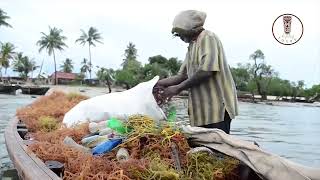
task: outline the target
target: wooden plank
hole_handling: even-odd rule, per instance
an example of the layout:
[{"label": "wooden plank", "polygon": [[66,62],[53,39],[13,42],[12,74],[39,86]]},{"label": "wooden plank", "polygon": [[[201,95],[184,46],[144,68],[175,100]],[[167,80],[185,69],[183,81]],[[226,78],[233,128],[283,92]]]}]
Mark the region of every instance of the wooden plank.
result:
[{"label": "wooden plank", "polygon": [[19,135],[17,131],[17,125],[18,119],[14,117],[9,123],[5,131],[5,140],[7,148],[10,158],[12,161],[19,174],[19,175],[22,179],[31,180],[61,180],[61,178],[60,178],[48,168],[45,165],[34,153],[28,151],[27,147],[24,143],[22,138]]}]

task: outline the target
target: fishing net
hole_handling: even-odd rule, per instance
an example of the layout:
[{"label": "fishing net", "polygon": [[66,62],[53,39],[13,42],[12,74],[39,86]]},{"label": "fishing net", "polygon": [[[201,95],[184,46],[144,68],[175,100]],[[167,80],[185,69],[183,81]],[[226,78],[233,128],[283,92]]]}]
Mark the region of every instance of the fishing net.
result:
[{"label": "fishing net", "polygon": [[[31,136],[35,139],[34,143],[29,145],[29,150],[36,154],[41,160],[46,161],[51,160],[58,161],[64,164],[64,168],[63,179],[67,180],[76,179],[111,179],[115,180],[126,179],[218,179],[239,179],[235,171],[239,161],[231,157],[219,158],[200,152],[192,154],[186,154],[191,149],[187,141],[187,137],[176,127],[172,124],[162,123],[156,123],[150,117],[142,115],[136,115],[130,116],[125,124],[126,133],[123,142],[111,151],[102,155],[94,156],[91,154],[69,146],[63,143],[65,137],[70,137],[76,142],[80,144],[83,137],[89,134],[88,124],[82,124],[73,128],[59,127],[61,128],[52,128],[51,122],[46,124],[45,129],[41,123],[41,117],[54,118],[60,124],[64,114],[77,103],[87,98],[82,96],[59,93],[54,93],[49,96],[40,98],[33,104],[18,111],[18,117],[23,120],[32,131]],[[128,151],[130,156],[128,160],[119,161],[116,157],[117,152],[120,148],[124,148]]]}]

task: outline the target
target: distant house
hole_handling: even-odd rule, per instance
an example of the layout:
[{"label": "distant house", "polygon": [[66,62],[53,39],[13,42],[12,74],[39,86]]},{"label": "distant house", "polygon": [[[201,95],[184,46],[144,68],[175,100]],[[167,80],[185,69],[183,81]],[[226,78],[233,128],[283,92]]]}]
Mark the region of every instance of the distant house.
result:
[{"label": "distant house", "polygon": [[[76,79],[77,74],[75,73],[70,73],[60,72],[56,72],[57,78],[57,84],[69,84],[75,81]],[[55,77],[55,73],[53,73],[50,77],[50,84],[54,84]]]}]

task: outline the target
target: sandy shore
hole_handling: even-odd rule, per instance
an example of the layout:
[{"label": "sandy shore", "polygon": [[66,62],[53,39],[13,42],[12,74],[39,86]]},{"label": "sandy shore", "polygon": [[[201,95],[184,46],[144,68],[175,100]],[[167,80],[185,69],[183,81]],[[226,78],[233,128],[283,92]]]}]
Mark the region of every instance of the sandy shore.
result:
[{"label": "sandy shore", "polygon": [[[100,95],[103,95],[109,93],[109,91],[107,87],[96,87],[80,86],[76,86],[58,85],[52,86],[54,85],[52,85],[46,94],[49,94],[53,92],[54,91],[61,91],[67,93],[73,92],[75,93],[79,93],[87,96],[92,97]],[[112,92],[117,92],[122,91],[125,89],[117,88],[112,88]]]},{"label": "sandy shore", "polygon": [[[291,102],[277,101],[273,101],[267,100],[269,101],[257,101],[254,103],[252,104],[262,104],[275,106],[279,106],[296,107],[320,107],[320,102],[308,103]],[[246,100],[240,99],[237,101],[247,103],[253,103],[249,100]]]}]

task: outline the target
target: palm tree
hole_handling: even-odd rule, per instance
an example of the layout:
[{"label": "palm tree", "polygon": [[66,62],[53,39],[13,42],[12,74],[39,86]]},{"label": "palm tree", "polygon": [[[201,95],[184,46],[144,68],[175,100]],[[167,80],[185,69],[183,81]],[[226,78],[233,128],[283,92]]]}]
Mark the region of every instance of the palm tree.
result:
[{"label": "palm tree", "polygon": [[6,20],[9,19],[11,18],[5,14],[8,14],[1,9],[0,10],[0,26],[12,27],[8,22],[7,24]]},{"label": "palm tree", "polygon": [[73,68],[73,63],[71,59],[67,58],[63,63],[64,64],[60,65],[60,69],[61,68],[63,72],[70,73],[71,73],[74,67]]},{"label": "palm tree", "polygon": [[6,43],[1,43],[0,60],[0,74],[2,77],[2,67],[6,68],[5,69],[5,73],[6,75],[7,68],[8,68],[10,64],[10,60],[13,59],[14,53],[15,55],[14,49],[15,49],[14,45],[8,42]]},{"label": "palm tree", "polygon": [[30,58],[27,56],[23,56],[23,53],[21,52],[19,53],[18,53],[13,62],[13,71],[19,72],[20,73],[20,77],[24,78],[28,78],[28,74],[31,72],[32,72],[38,68],[40,66],[36,66],[36,62],[32,59],[28,59]]},{"label": "palm tree", "polygon": [[123,63],[121,64],[123,67],[123,69],[126,69],[129,63],[129,62],[134,61],[138,61],[136,60],[137,58],[137,50],[135,46],[132,42],[129,42],[129,46],[128,44],[126,51],[125,49],[125,55],[124,53],[125,59],[123,59]]},{"label": "palm tree", "polygon": [[102,40],[101,33],[99,33],[97,29],[93,27],[90,27],[87,34],[84,30],[81,29],[82,35],[74,42],[79,42],[80,44],[85,45],[87,43],[88,43],[89,49],[89,66],[90,80],[91,78],[92,65],[91,56],[91,45],[96,46],[95,43],[95,42],[102,43],[101,40]]},{"label": "palm tree", "polygon": [[57,80],[56,71],[57,73],[56,64],[55,53],[55,49],[58,50],[62,51],[64,47],[68,47],[65,43],[64,41],[67,39],[65,36],[61,35],[62,31],[61,29],[57,29],[56,27],[53,28],[49,27],[49,34],[46,34],[43,32],[40,33],[43,35],[39,41],[37,43],[38,46],[40,46],[39,51],[40,52],[44,49],[46,49],[49,56],[53,55],[55,71],[55,77],[54,75],[55,80],[54,83],[55,85],[57,84]]},{"label": "palm tree", "polygon": [[87,59],[85,57],[82,62],[81,61],[82,66],[80,70],[81,73],[87,74],[87,73],[89,70],[89,64]]},{"label": "palm tree", "polygon": [[103,67],[100,68],[99,66],[96,67],[101,69],[98,70],[96,74],[98,79],[101,81],[105,81],[107,82],[108,90],[109,88],[109,93],[113,92],[112,91],[111,88],[111,82],[114,81],[115,72],[112,68],[108,69]]}]

